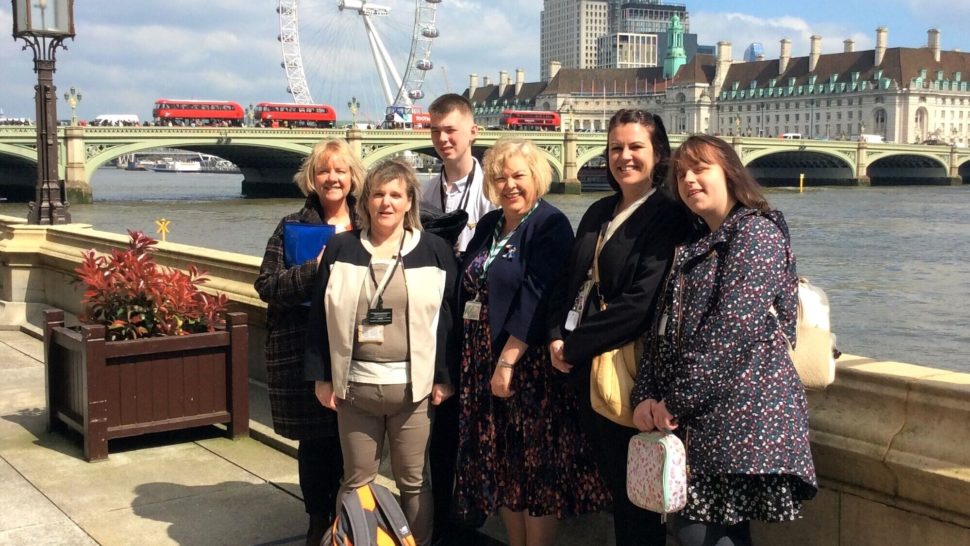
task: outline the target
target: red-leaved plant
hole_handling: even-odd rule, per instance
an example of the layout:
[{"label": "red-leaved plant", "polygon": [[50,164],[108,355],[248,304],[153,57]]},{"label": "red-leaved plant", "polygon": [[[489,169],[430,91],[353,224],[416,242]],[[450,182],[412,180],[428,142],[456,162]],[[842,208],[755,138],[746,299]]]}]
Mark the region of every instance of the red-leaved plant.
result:
[{"label": "red-leaved plant", "polygon": [[112,250],[110,255],[98,254],[92,249],[82,252],[83,261],[74,271],[79,275],[77,282],[84,284],[86,288],[81,302],[87,306],[81,321],[106,325],[106,340],[113,341],[148,337],[182,335],[210,331],[223,324],[220,314],[224,311],[228,300],[225,294],[211,295],[200,290],[199,286],[207,281],[206,272],[189,265],[189,273],[156,265],[151,253],[157,241],[139,231],[128,231],[130,241],[127,250]]}]

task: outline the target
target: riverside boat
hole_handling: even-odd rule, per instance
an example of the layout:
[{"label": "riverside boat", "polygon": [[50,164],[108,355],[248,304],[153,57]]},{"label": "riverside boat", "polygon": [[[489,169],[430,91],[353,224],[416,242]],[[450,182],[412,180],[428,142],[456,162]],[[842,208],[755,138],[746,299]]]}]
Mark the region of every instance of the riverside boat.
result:
[{"label": "riverside boat", "polygon": [[168,157],[155,162],[153,169],[156,172],[164,172],[185,173],[187,172],[198,173],[202,171],[202,166],[201,162],[192,160],[186,161],[178,160]]}]

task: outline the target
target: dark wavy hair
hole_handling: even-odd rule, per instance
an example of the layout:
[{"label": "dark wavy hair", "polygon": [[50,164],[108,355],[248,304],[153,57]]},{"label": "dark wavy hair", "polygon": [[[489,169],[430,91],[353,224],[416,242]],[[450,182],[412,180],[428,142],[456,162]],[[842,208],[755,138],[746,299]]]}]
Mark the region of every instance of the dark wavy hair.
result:
[{"label": "dark wavy hair", "polygon": [[[639,124],[646,128],[650,137],[655,156],[655,165],[651,178],[653,187],[663,188],[663,183],[667,176],[668,166],[671,155],[671,149],[666,129],[660,116],[644,110],[634,109],[620,109],[610,118],[607,135],[618,126],[633,123]],[[606,180],[613,191],[619,192],[620,188],[609,167],[609,144],[602,153],[607,164]]]},{"label": "dark wavy hair", "polygon": [[691,136],[684,141],[673,155],[670,164],[671,175],[668,179],[669,188],[675,199],[683,204],[677,185],[684,177],[687,171],[702,164],[717,165],[723,169],[729,194],[742,205],[763,212],[771,210],[760,185],[743,165],[739,157],[730,144],[717,137],[697,134]]}]

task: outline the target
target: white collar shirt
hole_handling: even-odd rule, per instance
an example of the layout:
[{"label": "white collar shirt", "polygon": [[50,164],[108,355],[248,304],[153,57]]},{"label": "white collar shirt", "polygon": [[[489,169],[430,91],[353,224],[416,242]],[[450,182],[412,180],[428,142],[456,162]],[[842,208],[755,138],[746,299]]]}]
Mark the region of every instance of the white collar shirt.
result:
[{"label": "white collar shirt", "polygon": [[444,193],[444,212],[450,212],[456,210],[464,199],[466,190],[469,194],[464,208],[468,215],[468,224],[459,236],[456,249],[460,252],[464,252],[473,236],[475,228],[481,217],[488,212],[497,208],[484,196],[484,178],[482,169],[477,159],[473,158],[474,164],[473,170],[474,174],[470,182],[467,175],[449,187],[442,172],[437,176],[432,177],[423,184],[421,204],[441,209],[441,197]]}]

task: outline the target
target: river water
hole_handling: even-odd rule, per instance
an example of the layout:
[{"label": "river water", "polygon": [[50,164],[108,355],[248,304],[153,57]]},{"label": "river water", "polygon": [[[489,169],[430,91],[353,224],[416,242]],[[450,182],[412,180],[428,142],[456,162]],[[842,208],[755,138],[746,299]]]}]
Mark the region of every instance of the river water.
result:
[{"label": "river water", "polygon": [[[970,187],[837,188],[809,189],[803,194],[789,190],[769,190],[769,201],[785,213],[791,229],[799,273],[826,290],[832,306],[832,323],[843,352],[970,372]],[[181,174],[125,171],[103,167],[92,178],[96,204],[70,206],[73,221],[91,224],[98,230],[122,233],[131,228],[155,235],[155,219],[170,219],[170,241],[259,256],[281,216],[298,210],[302,202],[296,199],[241,199],[239,174]],[[604,194],[586,194],[578,196],[551,195],[547,199],[566,213],[575,227],[589,203]],[[25,204],[0,203],[0,214],[25,216]]]}]

